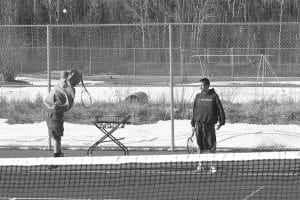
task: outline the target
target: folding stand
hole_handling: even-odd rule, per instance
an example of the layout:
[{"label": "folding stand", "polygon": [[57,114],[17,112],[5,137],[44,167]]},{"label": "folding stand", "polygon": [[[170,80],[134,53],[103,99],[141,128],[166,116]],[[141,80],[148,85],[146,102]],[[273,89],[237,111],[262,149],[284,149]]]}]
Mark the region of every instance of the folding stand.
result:
[{"label": "folding stand", "polygon": [[[95,120],[93,123],[100,131],[104,133],[104,136],[101,138],[88,149],[87,154],[88,156],[92,156],[93,151],[100,143],[113,141],[115,143],[124,151],[125,155],[128,155],[128,149],[124,144],[119,141],[125,138],[117,138],[113,136],[113,134],[116,130],[120,128],[124,128],[125,124],[131,124],[133,123],[128,120],[130,119],[130,115],[126,116],[95,116]],[[108,138],[110,138],[110,140],[108,141],[104,141]],[[110,129],[109,131],[107,130]]]}]

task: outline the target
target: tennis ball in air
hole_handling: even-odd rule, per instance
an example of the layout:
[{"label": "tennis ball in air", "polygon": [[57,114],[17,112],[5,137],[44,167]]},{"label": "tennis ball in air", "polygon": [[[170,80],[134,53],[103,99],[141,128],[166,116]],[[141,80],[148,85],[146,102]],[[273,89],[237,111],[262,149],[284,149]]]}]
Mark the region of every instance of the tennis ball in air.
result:
[{"label": "tennis ball in air", "polygon": [[67,9],[63,9],[62,11],[65,15],[67,13]]}]

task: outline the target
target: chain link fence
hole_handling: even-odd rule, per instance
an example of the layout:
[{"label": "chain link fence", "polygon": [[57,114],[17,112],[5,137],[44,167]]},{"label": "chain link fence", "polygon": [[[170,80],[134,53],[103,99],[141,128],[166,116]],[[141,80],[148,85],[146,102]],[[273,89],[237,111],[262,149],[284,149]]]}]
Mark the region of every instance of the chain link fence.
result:
[{"label": "chain link fence", "polygon": [[[162,120],[168,123],[167,134],[161,137],[160,132],[164,132],[162,127],[156,131],[157,135],[148,134],[150,143],[128,142],[129,147],[139,146],[184,148],[186,139],[190,134],[191,105],[194,97],[199,90],[197,83],[201,77],[209,77],[224,105],[229,125],[224,127],[224,131],[219,136],[219,148],[234,147],[235,142],[229,139],[260,132],[268,136],[277,137],[277,132],[264,131],[260,124],[299,124],[300,117],[299,98],[299,85],[295,82],[300,75],[299,64],[299,23],[267,23],[253,24],[238,23],[234,24],[147,24],[113,25],[87,25],[65,26],[61,25],[35,26],[0,26],[0,59],[2,78],[7,80],[22,77],[39,78],[45,80],[44,84],[38,90],[44,95],[47,90],[47,73],[51,70],[52,85],[58,77],[56,72],[73,68],[82,71],[92,94],[94,101],[102,104],[123,102],[129,95],[138,92],[142,92],[148,95],[149,102],[135,107],[141,124],[152,124]],[[300,146],[294,145],[287,146],[283,140],[289,140],[280,136],[277,141],[262,143],[256,147],[287,148],[297,148]],[[229,128],[237,123],[257,124],[252,132],[248,133],[242,130],[233,131]],[[104,113],[102,107],[95,107],[93,112],[85,110],[79,110],[95,114]],[[6,98],[13,99],[13,92],[7,92],[7,87],[1,89]],[[296,135],[294,126],[286,126],[286,131]],[[118,112],[122,114],[120,110],[129,110],[134,108],[123,105]],[[239,148],[252,146],[245,141]],[[30,95],[34,101],[38,92]],[[74,134],[81,135],[80,131],[73,129]],[[137,129],[131,134],[138,134],[141,130]],[[237,136],[232,136],[230,132],[237,132]],[[35,91],[31,84],[28,90]],[[18,91],[15,95],[19,97],[22,92]],[[69,146],[77,146],[70,141]],[[96,82],[104,80],[104,84]],[[117,110],[113,105],[110,109]]]},{"label": "chain link fence", "polygon": [[[1,54],[2,70],[10,65],[17,74],[29,73],[38,73],[47,71],[47,51],[51,52],[49,59],[52,71],[67,69],[71,67],[80,69],[86,74],[113,74],[124,75],[169,76],[169,65],[170,37],[172,44],[172,52],[173,58],[172,63],[174,76],[202,76],[204,72],[213,77],[219,76],[238,77],[252,77],[257,75],[257,70],[262,56],[266,56],[267,60],[271,65],[275,75],[279,77],[297,77],[300,73],[298,69],[299,61],[299,23],[282,24],[277,23],[275,24],[178,24],[118,25],[92,25],[60,26],[48,25],[49,29],[45,26],[0,26],[1,42]],[[47,29],[50,34],[47,38]],[[170,36],[169,29],[172,31]],[[49,39],[49,45],[46,44]]]}]

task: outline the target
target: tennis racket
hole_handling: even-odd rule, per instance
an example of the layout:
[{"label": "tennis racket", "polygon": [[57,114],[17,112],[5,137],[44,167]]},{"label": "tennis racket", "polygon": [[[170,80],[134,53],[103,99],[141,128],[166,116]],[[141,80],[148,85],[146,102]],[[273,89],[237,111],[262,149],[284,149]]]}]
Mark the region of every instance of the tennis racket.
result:
[{"label": "tennis racket", "polygon": [[81,96],[81,101],[82,105],[86,108],[90,107],[92,104],[92,99],[90,94],[86,88],[83,82],[83,80],[81,80],[82,87]]},{"label": "tennis racket", "polygon": [[188,139],[187,142],[187,150],[189,154],[192,154],[197,153],[197,148],[198,150],[197,145],[194,137],[195,133],[195,129],[194,131],[193,129],[192,134]]}]

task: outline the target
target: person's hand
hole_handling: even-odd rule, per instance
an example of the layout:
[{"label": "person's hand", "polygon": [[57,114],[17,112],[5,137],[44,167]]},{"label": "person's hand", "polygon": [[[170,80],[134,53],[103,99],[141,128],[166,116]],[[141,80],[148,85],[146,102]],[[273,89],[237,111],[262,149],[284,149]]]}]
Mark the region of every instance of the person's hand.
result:
[{"label": "person's hand", "polygon": [[216,124],[216,130],[219,130],[220,129],[222,125],[218,124],[217,126]]}]

